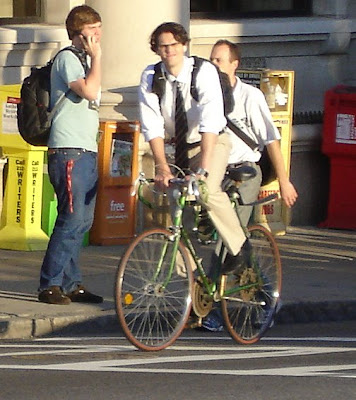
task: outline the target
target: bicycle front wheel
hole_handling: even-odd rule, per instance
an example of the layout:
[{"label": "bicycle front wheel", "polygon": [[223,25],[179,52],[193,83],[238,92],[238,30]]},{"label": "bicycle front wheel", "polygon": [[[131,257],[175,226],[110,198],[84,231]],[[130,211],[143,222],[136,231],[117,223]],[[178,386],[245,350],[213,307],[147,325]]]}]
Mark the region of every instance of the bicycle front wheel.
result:
[{"label": "bicycle front wheel", "polygon": [[258,341],[272,324],[281,291],[282,277],[281,261],[279,251],[275,240],[273,236],[268,230],[261,226],[257,225],[249,227],[250,240],[252,247],[251,266],[246,268],[237,275],[222,276],[222,283],[226,295],[224,295],[221,302],[222,312],[226,328],[233,339],[238,342],[244,344],[252,344]]},{"label": "bicycle front wheel", "polygon": [[120,323],[127,338],[133,345],[142,350],[149,351],[156,351],[161,350],[169,346],[178,338],[185,326],[189,317],[191,306],[191,296],[193,284],[193,275],[186,248],[181,242],[177,243],[172,237],[172,233],[163,229],[151,229],[138,236],[130,245],[123,256],[118,268],[115,287],[116,312]]}]

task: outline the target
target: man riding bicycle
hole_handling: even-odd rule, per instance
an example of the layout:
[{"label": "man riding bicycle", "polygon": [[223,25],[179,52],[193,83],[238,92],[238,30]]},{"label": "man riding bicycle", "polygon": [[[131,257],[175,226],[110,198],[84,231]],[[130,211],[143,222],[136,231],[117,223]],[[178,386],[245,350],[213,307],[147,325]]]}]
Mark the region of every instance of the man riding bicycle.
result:
[{"label": "man riding bicycle", "polygon": [[161,59],[162,76],[165,82],[165,94],[160,100],[152,89],[155,66],[150,64],[142,73],[139,91],[140,119],[143,133],[151,148],[156,166],[155,182],[163,191],[168,189],[170,180],[173,176],[168,163],[165,151],[165,141],[170,143],[174,142],[176,150],[175,157],[175,164],[182,169],[189,169],[195,172],[195,178],[205,180],[209,195],[205,205],[211,219],[228,250],[222,269],[224,273],[233,272],[249,260],[249,244],[227,194],[222,191],[221,185],[226,169],[231,146],[229,135],[225,130],[226,122],[224,111],[222,91],[217,70],[210,62],[204,62],[196,76],[196,85],[199,96],[198,102],[192,98],[190,90],[194,58],[185,56],[189,39],[186,31],[182,25],[172,22],[160,24],[153,32],[150,39],[151,48]]}]

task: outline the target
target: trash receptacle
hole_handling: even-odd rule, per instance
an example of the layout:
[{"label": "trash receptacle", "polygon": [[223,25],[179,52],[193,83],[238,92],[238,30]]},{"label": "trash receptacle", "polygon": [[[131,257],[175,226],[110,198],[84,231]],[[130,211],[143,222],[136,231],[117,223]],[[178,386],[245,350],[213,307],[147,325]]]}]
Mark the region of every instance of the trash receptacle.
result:
[{"label": "trash receptacle", "polygon": [[41,213],[44,151],[48,148],[31,146],[23,140],[18,131],[17,124],[17,105],[20,100],[20,91],[21,85],[2,85],[0,89],[0,107],[2,111],[0,119],[0,141],[3,155],[8,159],[8,171],[3,202],[3,207],[0,226],[0,248],[14,250],[23,250],[27,251],[38,250],[46,250],[49,238],[41,228]]},{"label": "trash receptacle", "polygon": [[98,159],[99,180],[94,222],[89,234],[89,244],[104,245],[111,245],[128,243],[135,236],[136,222],[136,200],[135,183],[138,176],[138,159],[139,121],[119,121],[108,120],[100,122],[100,133],[102,136],[99,144]]},{"label": "trash receptacle", "polygon": [[326,220],[319,225],[323,227],[345,229],[356,229],[356,209],[355,205],[356,191],[356,182],[355,178],[356,164],[356,128],[355,124],[356,116],[356,87],[339,85],[326,92],[325,96],[323,133],[322,144],[322,152],[329,157],[330,167],[328,211]]}]

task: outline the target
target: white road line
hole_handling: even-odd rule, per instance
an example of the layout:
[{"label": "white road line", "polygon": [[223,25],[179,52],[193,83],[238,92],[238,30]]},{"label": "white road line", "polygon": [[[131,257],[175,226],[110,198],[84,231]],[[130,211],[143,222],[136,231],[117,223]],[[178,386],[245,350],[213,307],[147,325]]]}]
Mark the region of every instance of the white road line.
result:
[{"label": "white road line", "polygon": [[[27,370],[51,370],[74,371],[142,373],[179,374],[239,375],[274,376],[324,376],[337,377],[344,376],[352,378],[356,369],[356,364],[334,365],[316,365],[296,367],[245,369],[207,369],[189,368],[189,363],[202,363],[206,366],[209,361],[223,361],[245,360],[287,357],[292,357],[339,353],[356,352],[356,348],[322,347],[263,346],[255,347],[183,346],[172,346],[172,350],[189,351],[188,355],[172,355],[161,356],[164,352],[155,354],[153,358],[142,357],[133,359],[101,360],[67,363],[43,364],[30,364],[0,365],[0,369]],[[56,348],[56,345],[47,345],[43,347],[53,347],[52,351],[35,351],[38,346],[34,346],[32,351],[18,353],[14,352],[6,354],[13,357],[20,355],[52,354],[57,355],[63,354],[67,351],[62,348]],[[92,352],[95,348],[91,346],[76,346],[76,351],[85,353]],[[97,348],[97,352],[117,350],[124,348],[103,345]],[[192,354],[193,351],[200,351],[211,352],[207,354]],[[173,364],[181,363],[181,368],[169,368]],[[74,351],[71,347],[68,352]]]},{"label": "white road line", "polygon": [[17,352],[9,352],[0,354],[0,358],[3,358],[11,356],[20,356],[43,355],[54,355],[52,354],[58,355],[83,354],[87,353],[91,354],[96,353],[105,353],[117,351],[124,352],[133,351],[132,347],[124,349],[122,346],[118,347],[98,347],[98,346],[86,348],[81,347],[79,348],[70,348],[69,350],[67,345],[65,349],[40,350],[33,350]]},{"label": "white road line", "polygon": [[124,372],[153,373],[186,374],[224,375],[245,376],[286,376],[301,377],[324,376],[329,376],[332,374],[333,377],[343,377],[356,378],[356,376],[350,375],[344,375],[340,376],[335,374],[336,371],[352,370],[356,370],[356,364],[352,364],[348,365],[315,366],[301,367],[288,367],[268,369],[234,370],[211,370],[203,369],[205,370],[197,369],[165,369],[133,368],[115,368],[105,369],[106,372]]},{"label": "white road line", "polygon": [[[259,342],[268,341],[288,341],[292,342],[305,341],[340,342],[356,342],[356,337],[312,337],[265,337],[261,338]],[[103,341],[112,340],[116,341],[125,340],[127,339],[123,336],[97,336],[93,337],[79,337],[41,338],[37,338],[33,339],[30,343],[46,342],[67,342],[65,341],[74,342],[97,341]],[[211,335],[207,336],[188,336],[183,333],[177,340],[176,343],[179,343],[179,341],[216,341],[216,340],[232,342],[231,336],[215,336]],[[5,348],[9,347],[9,344],[0,344],[0,348],[3,347]],[[239,344],[235,344],[233,348],[236,349]],[[248,348],[250,346],[240,346]],[[24,347],[29,347],[24,345],[20,345]],[[19,345],[12,345],[15,346],[21,346]]]},{"label": "white road line", "polygon": [[343,252],[338,253],[337,251],[332,249],[327,251],[323,249],[319,248],[314,248],[308,247],[308,249],[302,248],[298,248],[295,246],[292,247],[280,248],[281,255],[282,259],[288,256],[288,254],[298,254],[302,257],[308,255],[313,256],[317,256],[326,259],[330,258],[331,259],[337,259],[351,261],[355,258],[348,255],[343,255]]},{"label": "white road line", "polygon": [[323,257],[332,256],[330,257],[338,256],[352,258],[356,257],[356,252],[353,245],[349,246],[338,244],[326,246],[319,245],[319,244],[312,241],[308,240],[307,248],[304,243],[296,242],[288,242],[290,243],[282,242],[278,243],[279,250],[289,252],[290,250],[294,251],[298,251],[304,254],[309,254],[314,253]]},{"label": "white road line", "polygon": [[297,338],[285,337],[265,337],[260,340],[263,341],[289,341],[293,342],[298,341],[304,341],[331,342],[356,342],[356,337],[344,337],[346,338],[340,337],[301,337]]},{"label": "white road line", "polygon": [[39,365],[12,365],[6,366],[0,365],[0,369],[25,370],[50,370],[73,371],[102,372],[144,373],[173,374],[223,375],[246,376],[268,376],[309,377],[316,376],[343,377],[356,378],[356,375],[338,375],[337,373],[343,371],[349,371],[356,370],[356,364],[334,365],[321,365],[297,367],[269,368],[260,369],[242,370],[236,369],[232,370],[226,369],[209,369],[165,368],[160,368],[122,367],[120,361],[111,360],[110,362],[96,361],[85,363],[63,364]]}]

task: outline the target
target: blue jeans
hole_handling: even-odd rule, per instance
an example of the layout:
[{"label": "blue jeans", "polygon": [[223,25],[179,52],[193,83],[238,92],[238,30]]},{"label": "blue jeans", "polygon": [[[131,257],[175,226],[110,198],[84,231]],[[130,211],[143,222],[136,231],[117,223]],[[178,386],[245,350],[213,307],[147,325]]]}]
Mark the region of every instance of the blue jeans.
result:
[{"label": "blue jeans", "polygon": [[56,193],[58,204],[57,208],[58,214],[53,232],[51,236],[41,269],[39,290],[44,290],[51,286],[60,286],[65,294],[76,289],[82,278],[79,266],[79,255],[85,233],[89,230],[93,222],[98,179],[97,162],[97,154],[79,149],[58,149],[48,156],[48,171],[50,180]]}]

